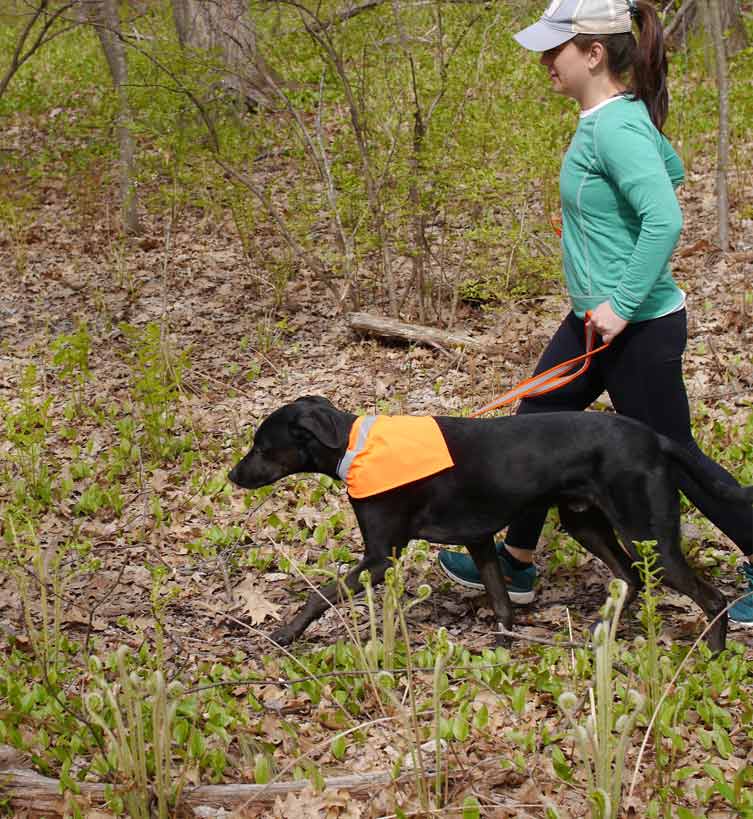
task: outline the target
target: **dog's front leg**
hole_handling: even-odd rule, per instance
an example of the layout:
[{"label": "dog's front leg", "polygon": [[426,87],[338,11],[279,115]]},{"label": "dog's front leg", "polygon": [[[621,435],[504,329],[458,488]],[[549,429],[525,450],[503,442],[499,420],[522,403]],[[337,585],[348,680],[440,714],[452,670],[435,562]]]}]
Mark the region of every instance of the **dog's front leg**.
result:
[{"label": "dog's front leg", "polygon": [[364,590],[359,578],[362,572],[367,569],[371,575],[371,582],[375,586],[382,582],[390,562],[386,554],[365,555],[356,566],[349,571],[344,580],[339,579],[311,592],[304,607],[297,613],[291,621],[278,629],[269,637],[280,645],[289,645],[299,637],[311,622],[319,618],[325,610],[339,602],[343,596],[342,583],[355,595]]},{"label": "dog's front leg", "polygon": [[[466,545],[475,563],[500,627],[506,630],[511,630],[513,623],[512,605],[502,573],[493,538],[490,537],[487,541]],[[510,641],[502,635],[497,634],[496,641],[497,645],[505,645]]]}]

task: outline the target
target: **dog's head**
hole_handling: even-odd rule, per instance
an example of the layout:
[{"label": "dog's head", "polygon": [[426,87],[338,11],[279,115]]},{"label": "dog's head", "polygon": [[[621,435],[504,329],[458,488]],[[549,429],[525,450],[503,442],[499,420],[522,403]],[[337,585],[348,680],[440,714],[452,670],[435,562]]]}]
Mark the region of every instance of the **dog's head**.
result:
[{"label": "dog's head", "polygon": [[305,396],[272,412],[261,424],[256,432],[251,450],[229,473],[229,479],[242,488],[253,489],[273,483],[283,477],[299,472],[323,472],[334,475],[338,460],[346,448],[352,418],[336,409],[327,399],[319,396]]}]

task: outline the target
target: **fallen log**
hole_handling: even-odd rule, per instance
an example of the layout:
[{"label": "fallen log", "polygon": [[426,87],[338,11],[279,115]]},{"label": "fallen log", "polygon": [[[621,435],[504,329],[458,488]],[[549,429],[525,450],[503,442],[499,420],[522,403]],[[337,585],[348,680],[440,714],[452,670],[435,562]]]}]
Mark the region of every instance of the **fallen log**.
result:
[{"label": "fallen log", "polygon": [[[0,796],[14,808],[29,808],[39,814],[67,814],[72,797],[86,805],[103,805],[105,801],[105,785],[96,783],[79,782],[80,794],[76,797],[62,795],[60,781],[37,773],[29,769],[9,768],[0,771]],[[249,784],[207,785],[184,789],[181,795],[180,807],[237,808],[247,803],[273,804],[277,798],[302,791],[311,785],[310,780],[294,780],[263,785]],[[324,778],[325,790],[346,790],[355,798],[366,799],[373,796],[374,789],[415,780],[416,772],[406,773],[395,779],[387,771],[355,775],[347,775]],[[424,776],[434,775],[429,771],[425,771]]]},{"label": "fallen log", "polygon": [[485,351],[488,345],[483,341],[460,332],[444,331],[437,328],[406,323],[395,319],[359,312],[347,314],[347,319],[351,328],[358,333],[396,339],[411,343],[418,343],[445,349],[460,346],[477,351]]}]

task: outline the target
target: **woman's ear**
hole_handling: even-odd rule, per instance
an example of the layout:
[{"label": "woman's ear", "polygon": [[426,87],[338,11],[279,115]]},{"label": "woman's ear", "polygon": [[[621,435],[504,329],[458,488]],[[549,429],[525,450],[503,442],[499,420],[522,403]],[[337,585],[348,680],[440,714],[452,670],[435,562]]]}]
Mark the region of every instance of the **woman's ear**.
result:
[{"label": "woman's ear", "polygon": [[604,46],[601,42],[597,41],[591,44],[588,54],[588,69],[595,70],[601,67],[606,67],[606,50]]}]

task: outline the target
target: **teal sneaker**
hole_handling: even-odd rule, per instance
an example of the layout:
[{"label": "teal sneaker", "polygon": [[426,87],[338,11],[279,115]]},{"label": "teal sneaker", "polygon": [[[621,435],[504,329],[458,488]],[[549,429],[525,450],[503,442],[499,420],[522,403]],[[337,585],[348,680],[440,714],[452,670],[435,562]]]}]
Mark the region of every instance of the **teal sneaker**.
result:
[{"label": "teal sneaker", "polygon": [[744,562],[740,568],[740,571],[746,579],[748,584],[747,592],[748,596],[734,604],[729,610],[728,615],[730,620],[738,624],[748,626],[753,626],[753,566],[748,562]]},{"label": "teal sneaker", "polygon": [[[534,564],[520,571],[513,569],[509,562],[501,553],[504,548],[504,543],[498,543],[497,548],[502,572],[506,582],[509,595],[512,602],[521,605],[531,603],[535,597],[534,585],[537,579],[537,571]],[[458,552],[441,549],[438,558],[440,566],[446,575],[456,583],[467,588],[485,590],[475,564],[467,552]]]}]

